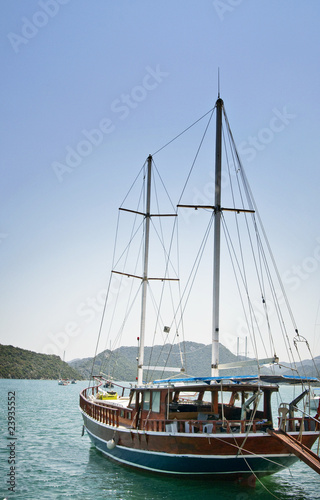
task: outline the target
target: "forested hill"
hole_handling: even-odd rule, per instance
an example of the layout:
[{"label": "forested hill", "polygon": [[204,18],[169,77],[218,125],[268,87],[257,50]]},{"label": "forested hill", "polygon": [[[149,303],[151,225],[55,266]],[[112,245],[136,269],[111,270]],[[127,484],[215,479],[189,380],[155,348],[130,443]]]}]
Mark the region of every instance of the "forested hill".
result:
[{"label": "forested hill", "polygon": [[0,344],[0,378],[25,379],[57,379],[61,378],[70,379],[82,379],[82,376],[73,368],[66,363],[62,361],[60,357],[55,355],[49,355],[37,353],[19,348]]},{"label": "forested hill", "polygon": [[[61,361],[60,356],[41,354],[15,347],[0,345],[0,378],[25,379],[51,379],[56,380],[60,378],[81,380],[89,378],[92,371],[93,359],[88,358],[73,360],[68,363]],[[181,366],[181,353],[185,359],[185,373],[189,375],[206,376],[210,370],[211,358],[211,346],[192,342],[184,342],[179,345],[146,347],[145,352],[145,364],[153,366]],[[117,380],[135,381],[137,371],[137,347],[129,347],[123,346],[112,352],[108,350],[104,351],[98,355],[94,364],[93,375],[102,373]],[[313,361],[309,360],[304,361],[303,373],[307,376],[318,377],[320,369],[320,356]],[[241,360],[243,356],[238,358],[220,343],[220,363],[226,363]],[[256,367],[247,367],[236,370],[228,370],[228,375],[248,375],[256,372]],[[155,370],[151,375],[152,379],[174,374],[169,372],[165,374]],[[292,371],[286,371],[284,364],[280,374],[290,375]],[[268,368],[263,368],[262,373],[269,373]]]},{"label": "forested hill", "polygon": [[[192,376],[207,376],[210,371],[212,346],[194,342],[187,341],[180,344],[149,347],[145,347],[144,365],[149,366],[160,366],[181,367],[181,354],[185,361],[185,374]],[[89,379],[93,369],[93,375],[103,374],[116,380],[135,381],[137,373],[137,347],[123,346],[113,351],[107,350],[100,353],[96,358],[93,366],[93,358],[77,359],[69,362],[70,366],[76,369],[82,375],[84,379]],[[313,361],[309,360],[303,360],[303,370],[300,372],[306,376],[319,377],[320,367],[320,356]],[[250,359],[242,356],[238,357],[220,343],[219,345],[220,363],[230,363],[246,359]],[[228,369],[225,375],[252,375],[257,373],[257,367],[256,365],[233,369]],[[177,375],[176,373],[170,372],[153,371],[149,374],[144,374],[146,381]],[[292,371],[286,368],[284,362],[281,369],[274,366],[275,373],[286,375],[292,375]],[[271,374],[269,367],[261,367],[260,372],[266,374]],[[300,363],[296,365],[300,369]]]},{"label": "forested hill", "polygon": [[[185,360],[185,373],[189,375],[205,376],[210,373],[211,359],[211,346],[193,342],[187,341],[181,343],[180,346],[176,344],[172,346],[168,344],[164,346],[145,347],[145,365],[150,366],[160,366],[181,367],[181,354]],[[93,375],[97,375],[102,373],[117,380],[135,381],[137,373],[137,347],[129,347],[123,346],[113,351],[106,350],[98,355],[94,364]],[[72,360],[69,363],[72,367],[79,371],[85,379],[90,378],[93,362],[92,358]],[[220,343],[220,359],[221,363],[226,363],[241,359],[242,357],[238,358]],[[155,371],[150,374],[151,379],[172,375],[175,373]],[[237,374],[248,373],[248,367],[243,372],[239,370]],[[230,371],[229,374],[234,372]]]}]

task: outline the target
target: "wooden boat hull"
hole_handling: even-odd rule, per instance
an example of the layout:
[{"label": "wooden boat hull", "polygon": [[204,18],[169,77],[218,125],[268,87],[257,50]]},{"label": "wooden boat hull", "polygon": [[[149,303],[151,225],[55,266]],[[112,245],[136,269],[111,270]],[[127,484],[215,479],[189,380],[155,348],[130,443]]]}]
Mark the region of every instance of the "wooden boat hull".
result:
[{"label": "wooden boat hull", "polygon": [[[219,478],[231,478],[240,479],[254,474],[261,477],[275,473],[295,463],[298,459],[295,455],[291,454],[274,438],[266,433],[258,433],[253,436],[244,434],[198,434],[153,432],[115,427],[97,422],[83,412],[84,425],[93,444],[106,456],[120,463],[137,468],[165,474],[173,474],[193,476],[210,475]],[[310,448],[318,437],[318,433],[311,431],[303,434],[303,443]],[[290,433],[296,435],[299,433]]]}]

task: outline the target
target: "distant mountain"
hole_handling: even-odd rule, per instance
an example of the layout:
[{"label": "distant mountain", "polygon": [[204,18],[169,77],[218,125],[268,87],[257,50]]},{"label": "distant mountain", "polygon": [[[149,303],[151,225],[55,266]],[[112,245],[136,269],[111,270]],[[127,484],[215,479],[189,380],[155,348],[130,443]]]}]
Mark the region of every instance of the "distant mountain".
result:
[{"label": "distant mountain", "polygon": [[60,356],[42,354],[8,345],[0,345],[0,378],[23,379],[54,379],[56,380],[60,378],[71,379],[83,379],[80,373],[61,360]]},{"label": "distant mountain", "polygon": [[[88,379],[92,371],[93,358],[74,359],[68,363],[63,362],[59,356],[41,354],[11,346],[0,345],[0,378],[29,379]],[[206,376],[210,375],[211,357],[211,345],[206,345],[194,342],[183,342],[173,346],[169,344],[145,348],[145,366],[156,366],[181,367],[181,357],[186,360],[184,368],[187,376]],[[137,373],[137,360],[138,352],[137,347],[132,347],[123,346],[113,351],[105,350],[97,356],[93,369],[93,376],[102,373],[116,380],[135,381]],[[297,367],[302,375],[314,377],[318,377],[320,372],[320,355],[313,360],[303,360],[303,370],[299,362]],[[229,363],[247,358],[235,355],[220,343],[220,363]],[[149,375],[145,371],[145,376],[147,381],[168,377],[178,373],[165,371],[150,371]],[[248,375],[257,373],[256,368],[251,366],[236,370],[228,370],[228,374]],[[282,368],[276,368],[276,373],[286,375],[296,374],[287,368],[288,364],[284,363]],[[269,369],[263,368],[262,373],[270,373]]]},{"label": "distant mountain", "polygon": [[[320,356],[318,356],[313,359],[314,360],[310,359],[304,360],[303,361],[296,364],[298,370],[301,376],[312,377],[318,377],[319,379],[320,369]],[[291,366],[287,363],[283,363],[284,368],[282,370],[282,374],[287,375],[295,375],[295,371],[294,373],[291,369],[286,370],[285,366]]]},{"label": "distant mountain", "polygon": [[[80,373],[85,380],[91,378],[91,374],[98,375],[102,373],[117,380],[126,380],[131,381],[135,380],[137,368],[136,358],[137,348],[128,348],[120,348],[112,352],[108,350],[104,351],[97,356],[93,368],[93,358],[86,358],[73,360],[68,362],[69,365]],[[132,349],[131,356],[123,355],[120,351],[123,349]]]},{"label": "distant mountain", "polygon": [[[154,366],[181,367],[181,356],[186,360],[184,373],[190,376],[207,376],[210,374],[211,358],[211,345],[206,345],[194,342],[184,342],[172,346],[170,343],[163,346],[145,347],[144,366]],[[137,371],[137,360],[138,352],[137,347],[121,347],[113,351],[105,350],[97,356],[93,369],[93,375],[98,375],[102,372],[116,380],[123,380],[132,381],[136,379]],[[93,358],[86,358],[70,361],[69,365],[78,371],[86,379],[91,377]],[[220,354],[220,361],[222,364],[245,359],[244,357],[238,357],[221,344],[219,344]],[[177,372],[163,372],[158,370],[150,373],[147,380],[148,381],[173,375]],[[240,370],[229,370],[227,374],[253,374],[257,371],[255,367],[247,367]]]}]

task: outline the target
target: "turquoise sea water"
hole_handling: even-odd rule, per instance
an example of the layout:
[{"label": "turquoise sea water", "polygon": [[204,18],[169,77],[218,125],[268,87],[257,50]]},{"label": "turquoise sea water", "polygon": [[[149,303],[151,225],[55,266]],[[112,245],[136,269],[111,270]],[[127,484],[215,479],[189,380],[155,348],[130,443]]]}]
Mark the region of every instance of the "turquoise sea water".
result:
[{"label": "turquoise sea water", "polygon": [[[67,386],[60,386],[54,381],[0,380],[0,412],[1,432],[0,467],[1,473],[0,500],[7,499],[31,500],[36,499],[76,499],[91,500],[95,499],[142,500],[201,500],[205,499],[224,500],[262,500],[276,498],[283,500],[320,499],[320,476],[300,462],[293,466],[291,471],[286,470],[263,480],[262,484],[257,483],[256,488],[251,489],[229,482],[220,482],[162,477],[134,471],[111,462],[93,448],[87,435],[81,437],[82,421],[78,407],[79,393],[87,384],[83,382]],[[15,431],[13,436],[8,435],[8,394],[15,393],[14,405],[10,404],[10,410],[15,409]],[[15,467],[11,471],[11,476],[15,486],[15,492],[8,491],[10,467]],[[9,427],[13,429],[12,422]]]}]

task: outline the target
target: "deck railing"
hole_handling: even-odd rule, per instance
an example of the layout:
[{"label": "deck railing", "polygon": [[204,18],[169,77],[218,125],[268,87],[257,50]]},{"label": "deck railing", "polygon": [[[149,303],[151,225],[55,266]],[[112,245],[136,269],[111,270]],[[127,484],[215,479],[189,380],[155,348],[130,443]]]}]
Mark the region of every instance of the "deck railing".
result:
[{"label": "deck railing", "polygon": [[[267,426],[267,423],[256,420],[250,423],[243,420],[232,421],[222,420],[207,421],[189,420],[172,420],[146,419],[141,421],[138,428],[147,431],[160,432],[199,433],[217,433],[224,432],[228,433],[241,432],[246,432],[251,425],[251,432],[256,432]],[[102,423],[114,426],[119,428],[121,408],[109,407],[106,402],[102,403],[88,401],[88,396],[93,395],[97,392],[96,387],[92,387],[84,390],[80,395],[80,407],[90,417]],[[131,424],[134,425],[134,420]]]},{"label": "deck railing", "polygon": [[278,417],[279,424],[279,428],[285,431],[301,431],[301,426],[304,431],[320,431],[320,422],[314,418],[310,417],[302,417],[288,418]]},{"label": "deck railing", "polygon": [[147,431],[161,432],[198,433],[219,433],[223,432],[230,433],[240,432],[243,433],[249,430],[254,433],[263,430],[271,426],[271,423],[259,420],[255,420],[251,422],[243,420],[235,420],[231,421],[223,420],[208,420],[204,421],[194,420],[163,420],[149,419],[141,422],[140,427]]},{"label": "deck railing", "polygon": [[94,387],[83,390],[80,396],[80,406],[83,411],[89,416],[94,419],[102,423],[118,427],[119,425],[119,417],[120,409],[116,408],[112,408],[105,405],[101,403],[88,401],[88,393],[94,395],[95,392],[97,392]]}]

